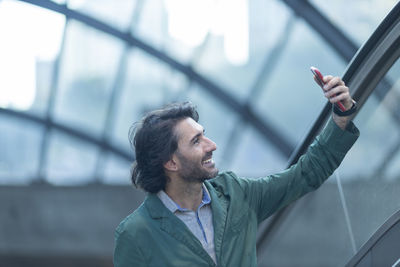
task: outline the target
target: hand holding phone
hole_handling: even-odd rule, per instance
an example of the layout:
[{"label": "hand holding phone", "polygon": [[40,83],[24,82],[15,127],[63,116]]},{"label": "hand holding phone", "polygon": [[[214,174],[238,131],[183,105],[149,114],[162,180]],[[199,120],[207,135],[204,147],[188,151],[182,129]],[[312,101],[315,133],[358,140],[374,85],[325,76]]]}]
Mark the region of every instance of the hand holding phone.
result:
[{"label": "hand holding phone", "polygon": [[[323,80],[323,76],[320,71],[316,68],[314,67],[310,67],[311,72],[313,73],[316,79],[318,84],[319,84],[322,89],[325,84],[325,82]],[[334,104],[342,111],[345,112],[346,110],[346,109],[343,104],[339,101]]]}]

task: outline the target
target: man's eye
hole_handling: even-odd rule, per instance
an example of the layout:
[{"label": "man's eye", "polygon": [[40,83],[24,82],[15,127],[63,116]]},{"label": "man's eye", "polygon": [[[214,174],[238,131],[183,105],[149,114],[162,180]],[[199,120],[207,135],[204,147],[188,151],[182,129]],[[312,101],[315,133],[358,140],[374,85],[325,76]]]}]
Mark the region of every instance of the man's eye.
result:
[{"label": "man's eye", "polygon": [[197,144],[201,141],[199,139],[195,139],[194,142],[194,144]]}]

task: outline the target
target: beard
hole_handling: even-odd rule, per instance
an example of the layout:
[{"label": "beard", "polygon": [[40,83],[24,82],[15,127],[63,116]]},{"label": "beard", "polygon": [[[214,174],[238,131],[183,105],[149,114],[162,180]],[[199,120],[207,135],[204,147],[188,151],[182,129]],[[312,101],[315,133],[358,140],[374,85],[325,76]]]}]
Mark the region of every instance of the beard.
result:
[{"label": "beard", "polygon": [[216,177],[218,174],[218,169],[214,167],[210,169],[206,168],[202,164],[186,158],[185,156],[179,154],[177,155],[181,163],[182,168],[180,172],[180,175],[183,180],[187,182],[198,182],[202,183],[206,180]]}]

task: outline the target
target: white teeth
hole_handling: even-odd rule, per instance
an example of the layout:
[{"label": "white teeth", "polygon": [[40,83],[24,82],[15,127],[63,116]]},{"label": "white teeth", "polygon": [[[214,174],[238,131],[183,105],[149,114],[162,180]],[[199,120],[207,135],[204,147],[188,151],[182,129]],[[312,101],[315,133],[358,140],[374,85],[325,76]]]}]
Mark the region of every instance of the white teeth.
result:
[{"label": "white teeth", "polygon": [[203,161],[203,164],[207,164],[212,162],[212,159],[208,159],[210,160]]}]

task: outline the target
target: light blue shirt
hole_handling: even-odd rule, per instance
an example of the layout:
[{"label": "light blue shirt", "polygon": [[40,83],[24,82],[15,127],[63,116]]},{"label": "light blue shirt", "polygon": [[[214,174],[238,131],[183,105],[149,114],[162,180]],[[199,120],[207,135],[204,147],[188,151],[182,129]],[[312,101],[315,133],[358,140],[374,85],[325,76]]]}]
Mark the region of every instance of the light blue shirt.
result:
[{"label": "light blue shirt", "polygon": [[214,261],[216,264],[216,257],[214,243],[214,231],[212,219],[211,203],[211,199],[209,193],[207,189],[203,183],[203,192],[202,201],[198,208],[197,208],[196,212],[189,209],[182,208],[175,202],[162,190],[157,193],[157,195],[165,206],[174,214],[185,223],[190,230],[197,238],[201,243],[203,247]]}]

